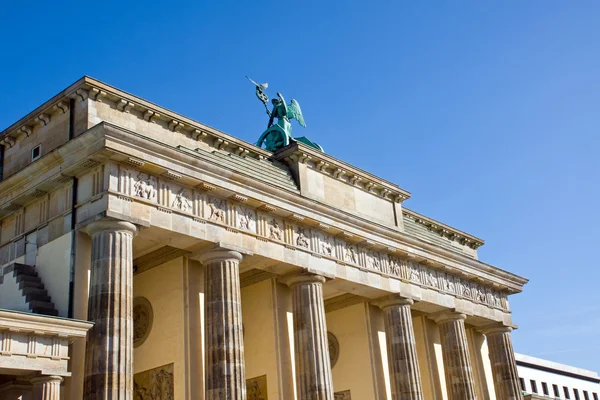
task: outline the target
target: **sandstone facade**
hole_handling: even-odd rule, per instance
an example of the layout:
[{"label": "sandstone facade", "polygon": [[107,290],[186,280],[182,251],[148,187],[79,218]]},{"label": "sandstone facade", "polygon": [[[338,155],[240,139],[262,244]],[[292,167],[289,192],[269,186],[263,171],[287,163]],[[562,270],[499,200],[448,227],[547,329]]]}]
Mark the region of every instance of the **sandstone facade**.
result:
[{"label": "sandstone facade", "polygon": [[[89,321],[87,343],[75,341],[69,349],[71,371],[51,372],[28,362],[17,372],[9,365],[22,354],[11,350],[13,332],[1,324],[3,354],[0,358],[0,394],[22,392],[25,397],[71,399],[129,399],[151,395],[177,399],[511,399],[520,397],[509,333],[514,327],[507,296],[520,292],[528,280],[478,260],[477,249],[484,241],[403,207],[411,194],[395,185],[297,142],[273,154],[86,76],[0,134],[0,143],[4,149],[4,173],[0,188],[0,259],[2,263],[0,300],[15,312],[47,313],[51,326]],[[41,142],[41,159],[30,158]]]}]

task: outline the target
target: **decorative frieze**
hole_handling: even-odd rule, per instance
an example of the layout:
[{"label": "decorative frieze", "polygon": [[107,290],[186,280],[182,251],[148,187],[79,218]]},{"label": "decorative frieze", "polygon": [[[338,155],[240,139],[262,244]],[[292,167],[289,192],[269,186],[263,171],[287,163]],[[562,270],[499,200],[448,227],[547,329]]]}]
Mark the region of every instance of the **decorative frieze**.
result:
[{"label": "decorative frieze", "polygon": [[289,248],[311,252],[315,256],[332,259],[341,264],[345,264],[403,280],[419,286],[504,310],[508,309],[505,294],[484,285],[448,273],[442,264],[419,262],[414,259],[399,257],[393,248],[386,248],[371,240],[363,240],[359,237],[344,232],[340,233],[328,225],[307,226],[310,222],[300,215],[292,214],[285,218],[275,215],[276,208],[265,203],[255,209],[247,197],[236,194],[223,197],[213,194],[215,187],[204,182],[196,186],[196,190],[175,184],[172,180],[167,180],[123,166],[120,173],[119,191],[133,198],[153,202],[168,212],[177,212],[195,216],[198,221],[226,225],[228,229],[254,235],[263,239],[281,243]]}]

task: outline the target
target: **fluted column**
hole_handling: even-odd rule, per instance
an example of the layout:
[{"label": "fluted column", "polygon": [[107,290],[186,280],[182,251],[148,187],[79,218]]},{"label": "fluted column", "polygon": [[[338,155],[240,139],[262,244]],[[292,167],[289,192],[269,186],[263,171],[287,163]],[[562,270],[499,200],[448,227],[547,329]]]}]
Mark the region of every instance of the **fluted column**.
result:
[{"label": "fluted column", "polygon": [[205,342],[206,361],[205,374],[206,400],[246,400],[246,385],[241,301],[239,271],[239,264],[243,256],[240,252],[224,249],[217,249],[200,255],[194,258],[200,261],[205,267]]},{"label": "fluted column", "polygon": [[312,274],[300,274],[284,280],[292,288],[292,300],[295,358],[295,365],[297,400],[334,400],[330,360],[322,285],[325,281],[324,277]]},{"label": "fluted column", "polygon": [[29,381],[33,384],[33,400],[60,400],[60,386],[63,380],[63,378],[59,376],[42,376],[33,378]]},{"label": "fluted column", "polygon": [[492,369],[496,398],[508,400],[522,400],[522,396],[516,362],[510,334],[512,328],[504,326],[486,328],[483,331],[487,338],[489,354]]},{"label": "fluted column", "polygon": [[133,396],[133,315],[132,297],[133,265],[132,240],[137,231],[136,226],[126,221],[108,220],[100,220],[88,225],[87,232],[92,238],[92,253],[88,311],[88,319],[95,324],[88,333],[86,352],[84,390],[84,399],[121,400],[131,400]]},{"label": "fluted column", "polygon": [[476,400],[477,396],[475,388],[473,373],[471,365],[464,321],[467,317],[463,314],[451,312],[440,315],[435,319],[439,326],[447,391],[449,400]]},{"label": "fluted column", "polygon": [[379,306],[383,309],[386,337],[388,362],[393,400],[423,400],[423,394],[416,348],[416,343],[412,320],[411,307],[413,300],[394,295],[387,298],[380,302]]}]

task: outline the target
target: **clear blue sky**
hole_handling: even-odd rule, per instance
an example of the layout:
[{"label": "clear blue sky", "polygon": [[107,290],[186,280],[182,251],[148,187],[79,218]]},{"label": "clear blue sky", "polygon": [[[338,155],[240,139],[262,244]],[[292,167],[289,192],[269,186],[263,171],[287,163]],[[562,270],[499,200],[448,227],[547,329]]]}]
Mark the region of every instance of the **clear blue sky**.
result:
[{"label": "clear blue sky", "polygon": [[85,74],[101,80],[248,141],[255,141],[266,125],[266,115],[245,75],[270,83],[270,89],[299,100],[309,127],[301,132],[322,144],[328,153],[396,183],[413,194],[406,206],[485,239],[480,259],[531,279],[523,293],[512,297],[513,316],[520,329],[513,334],[516,351],[600,372],[600,304],[597,297],[600,272],[597,252],[600,248],[599,186],[600,168],[600,1],[455,1],[233,2],[145,2],[5,2],[1,8],[0,43],[0,130],[7,126]]}]

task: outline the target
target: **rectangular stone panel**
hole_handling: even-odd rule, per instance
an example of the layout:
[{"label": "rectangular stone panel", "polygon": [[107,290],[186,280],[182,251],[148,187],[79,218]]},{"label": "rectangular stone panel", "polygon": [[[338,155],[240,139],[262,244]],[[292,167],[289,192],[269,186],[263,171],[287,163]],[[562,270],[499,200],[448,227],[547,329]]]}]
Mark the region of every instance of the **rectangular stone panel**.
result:
[{"label": "rectangular stone panel", "polygon": [[247,400],[268,400],[267,375],[251,378],[246,380],[247,392]]},{"label": "rectangular stone panel", "polygon": [[172,363],[149,370],[138,373],[134,375],[134,399],[151,400],[174,400],[174,364]]}]

